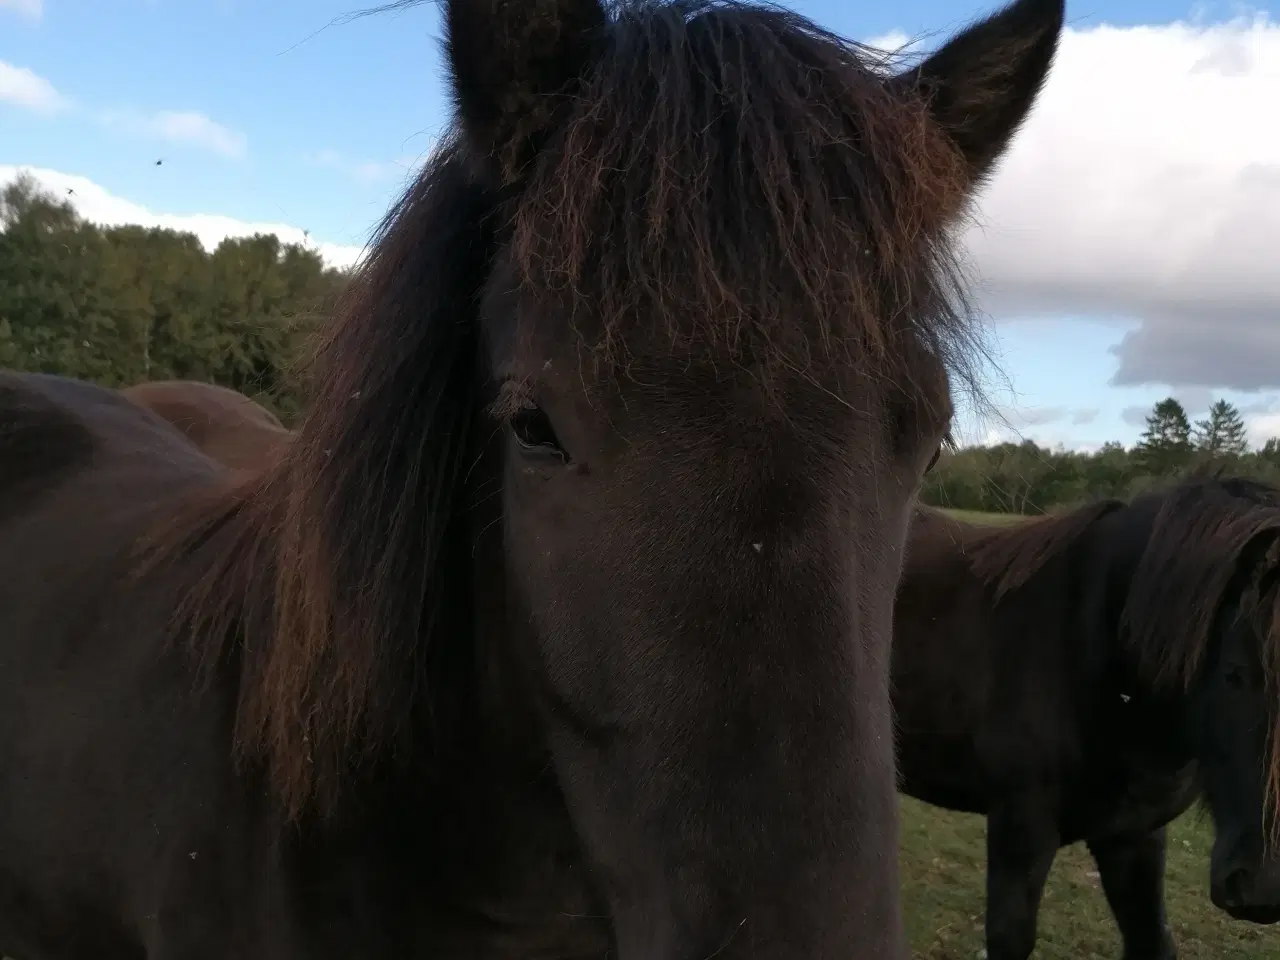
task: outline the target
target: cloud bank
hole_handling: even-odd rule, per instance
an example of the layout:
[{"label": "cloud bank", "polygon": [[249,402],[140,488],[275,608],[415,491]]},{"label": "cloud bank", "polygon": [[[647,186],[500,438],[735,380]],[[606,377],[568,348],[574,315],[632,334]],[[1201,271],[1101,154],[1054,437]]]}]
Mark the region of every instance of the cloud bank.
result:
[{"label": "cloud bank", "polygon": [[268,222],[247,222],[224,216],[203,214],[179,215],[154,212],[140,205],[117,196],[85,177],[41,168],[0,165],[0,184],[8,184],[21,173],[27,173],[55,197],[68,200],[86,220],[108,226],[131,224],[170,229],[195,234],[206,249],[213,250],[223,239],[275,233],[283,242],[303,244],[316,250],[329,266],[350,267],[359,260],[363,252],[361,247],[316,241],[299,228],[291,225]]},{"label": "cloud bank", "polygon": [[125,132],[132,136],[192,146],[235,159],[243,158],[247,152],[247,140],[244,134],[231,129],[194,110],[163,110],[148,112],[131,109],[89,109],[74,103],[58,91],[50,81],[28,68],[0,61],[0,103],[41,114],[72,113],[83,118],[87,116],[105,127]]},{"label": "cloud bank", "polygon": [[1280,26],[1262,15],[1213,24],[1183,23],[1123,28],[1104,26],[1066,31],[1056,65],[1036,109],[980,201],[966,241],[983,284],[984,306],[995,318],[1044,314],[1139,321],[1114,350],[1118,366],[1112,384],[1226,388],[1249,391],[1280,387],[1280,122]]}]

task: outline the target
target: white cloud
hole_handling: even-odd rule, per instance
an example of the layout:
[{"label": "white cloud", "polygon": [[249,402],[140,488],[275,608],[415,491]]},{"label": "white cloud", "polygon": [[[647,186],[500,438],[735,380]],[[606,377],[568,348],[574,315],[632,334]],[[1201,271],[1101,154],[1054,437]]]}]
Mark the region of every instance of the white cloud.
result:
[{"label": "white cloud", "polygon": [[962,445],[993,445],[1030,440],[1045,448],[1084,451],[1097,450],[1100,444],[1082,441],[1072,435],[1072,428],[1088,425],[1096,419],[1100,412],[1096,407],[1040,406],[1011,405],[996,405],[993,409],[979,412],[962,408],[958,413],[952,427],[953,438]]},{"label": "white cloud", "polygon": [[0,0],[0,10],[11,10],[19,15],[38,21],[43,15],[43,0]]},{"label": "white cloud", "polygon": [[[894,30],[885,34],[862,41],[864,45],[881,51],[894,52],[899,52],[913,42],[911,38],[905,33],[900,30]],[[914,52],[917,47],[913,44],[908,52]]]},{"label": "white cloud", "polygon": [[1280,385],[1280,270],[1275,267],[1280,241],[1280,123],[1274,122],[1280,97],[1280,25],[1260,15],[1214,24],[1183,22],[1156,26],[1069,28],[1042,98],[980,202],[977,226],[966,236],[990,311],[997,317],[1033,313],[1133,317],[1142,323],[1117,346],[1117,384],[1155,383],[1253,390]]},{"label": "white cloud", "polygon": [[43,113],[53,113],[67,106],[67,102],[48,80],[41,77],[28,68],[16,66],[0,60],[0,102]]},{"label": "white cloud", "polygon": [[132,111],[109,110],[101,113],[99,119],[108,126],[124,130],[135,135],[203,148],[231,158],[243,158],[247,151],[247,140],[243,134],[229,129],[199,112],[163,110],[152,114],[145,114]]},{"label": "white cloud", "polygon": [[1249,441],[1252,447],[1261,447],[1269,438],[1280,437],[1280,414],[1273,413],[1259,415],[1245,418],[1246,428]]},{"label": "white cloud", "polygon": [[[190,110],[161,110],[151,113],[134,110],[104,109],[95,114],[97,120],[105,126],[121,130],[133,135],[174,143],[192,145],[232,158],[243,158],[247,151],[246,135],[218,123],[202,113]],[[70,108],[72,103],[56,89],[51,82],[27,68],[0,61],[0,102],[42,113],[52,114]],[[368,175],[369,171],[361,167],[358,172]]]},{"label": "white cloud", "polygon": [[203,214],[183,215],[158,213],[115,195],[85,177],[39,168],[0,165],[0,184],[8,184],[20,173],[27,173],[56,197],[69,200],[86,220],[106,225],[136,224],[194,233],[208,250],[212,250],[226,237],[246,237],[255,234],[276,234],[283,242],[305,244],[316,250],[329,265],[343,267],[353,265],[362,255],[361,247],[313,241],[300,228],[284,224],[264,222],[246,222],[223,216]]},{"label": "white cloud", "polygon": [[1043,449],[1085,453],[1097,452],[1103,445],[1093,441],[1084,441],[1064,429],[1044,426],[1031,426],[1024,430],[1007,424],[989,423],[985,427],[958,430],[952,433],[960,446],[994,446],[1006,443],[1018,444],[1030,440]]},{"label": "white cloud", "polygon": [[404,179],[410,171],[413,162],[406,160],[384,161],[353,161],[334,149],[325,149],[304,155],[304,162],[311,166],[332,170],[363,183],[373,183],[396,179]]},{"label": "white cloud", "polygon": [[1265,444],[1267,440],[1280,437],[1280,412],[1273,411],[1244,416],[1248,438],[1251,445],[1255,447],[1260,447]]}]

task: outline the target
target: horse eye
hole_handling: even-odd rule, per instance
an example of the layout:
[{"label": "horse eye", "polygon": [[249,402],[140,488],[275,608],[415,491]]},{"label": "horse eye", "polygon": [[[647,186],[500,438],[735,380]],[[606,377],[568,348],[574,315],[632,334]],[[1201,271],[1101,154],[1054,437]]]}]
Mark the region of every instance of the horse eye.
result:
[{"label": "horse eye", "polygon": [[538,407],[527,407],[520,410],[510,422],[510,427],[515,438],[521,447],[532,452],[545,453],[556,453],[563,457],[565,456],[549,420]]},{"label": "horse eye", "polygon": [[942,446],[940,444],[932,456],[925,470],[925,475],[931,472],[939,461],[942,450]]}]

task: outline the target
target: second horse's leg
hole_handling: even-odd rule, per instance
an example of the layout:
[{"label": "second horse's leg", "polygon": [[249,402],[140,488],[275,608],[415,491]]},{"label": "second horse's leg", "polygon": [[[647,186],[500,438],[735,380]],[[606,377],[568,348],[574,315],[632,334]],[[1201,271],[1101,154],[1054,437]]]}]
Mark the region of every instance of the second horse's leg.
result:
[{"label": "second horse's leg", "polygon": [[1166,831],[1162,828],[1152,832],[1129,834],[1089,841],[1088,847],[1097,865],[1105,895],[1119,927],[1124,945],[1123,960],[1175,960],[1177,951],[1165,910],[1164,882]]},{"label": "second horse's leg", "polygon": [[994,807],[988,817],[986,935],[988,960],[1028,960],[1036,944],[1038,911],[1045,881],[1059,846],[1059,836],[1050,807],[1029,797]]}]

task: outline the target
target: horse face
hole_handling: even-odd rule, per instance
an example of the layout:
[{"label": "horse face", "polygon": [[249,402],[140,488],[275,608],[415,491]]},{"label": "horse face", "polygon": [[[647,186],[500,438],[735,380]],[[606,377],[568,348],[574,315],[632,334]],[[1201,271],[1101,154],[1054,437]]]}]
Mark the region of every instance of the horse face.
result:
[{"label": "horse face", "polygon": [[1276,814],[1267,801],[1266,780],[1270,760],[1269,731],[1274,729],[1275,711],[1280,708],[1269,695],[1260,652],[1262,643],[1253,618],[1237,603],[1228,607],[1219,623],[1226,624],[1195,693],[1194,733],[1205,794],[1216,828],[1210,868],[1211,897],[1215,905],[1237,919],[1266,924],[1280,921],[1280,849],[1267,842],[1273,834]]},{"label": "horse face", "polygon": [[[878,936],[896,952],[895,810],[893,758],[891,717],[886,692],[892,605],[907,520],[920,480],[948,425],[946,404],[891,418],[857,412],[894,410],[901,399],[891,390],[860,385],[853,405],[792,381],[768,399],[747,381],[693,359],[665,360],[658,351],[632,359],[632,382],[592,389],[567,329],[521,352],[496,351],[494,368],[509,371],[496,405],[504,422],[502,500],[509,603],[527,632],[519,644],[532,661],[547,742],[575,827],[612,914],[622,957],[710,956],[746,921],[741,957],[753,940],[800,942],[794,956],[828,955],[846,936],[844,923],[824,923],[825,915],[877,915]],[[930,394],[946,397],[947,377],[939,366],[921,373]],[[884,887],[868,888],[859,878],[889,873]]]},{"label": "horse face", "polygon": [[897,897],[896,789],[888,682],[892,608],[907,523],[919,484],[952,414],[944,361],[964,358],[970,317],[952,298],[957,270],[944,234],[1025,116],[1051,63],[1063,17],[1061,0],[1023,0],[959,35],[917,68],[891,79],[828,34],[769,5],[578,1],[449,0],[445,24],[462,144],[474,181],[494,193],[494,256],[480,303],[499,436],[507,640],[527,661],[538,718],[570,819],[610,913],[619,958],[899,957],[906,951]]}]

